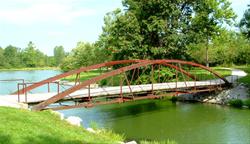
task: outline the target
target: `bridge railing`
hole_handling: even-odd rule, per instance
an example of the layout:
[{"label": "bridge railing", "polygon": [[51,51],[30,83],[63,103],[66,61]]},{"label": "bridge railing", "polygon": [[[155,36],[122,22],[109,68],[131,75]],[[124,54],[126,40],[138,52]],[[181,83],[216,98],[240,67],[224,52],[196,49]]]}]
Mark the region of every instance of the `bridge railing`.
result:
[{"label": "bridge railing", "polygon": [[[24,100],[25,98],[24,102],[27,103],[28,101],[27,97],[28,93],[29,91],[31,91],[26,89],[28,85],[38,84],[37,83],[39,82],[25,82],[23,81],[22,83],[18,83],[17,86],[18,91],[17,94],[18,98],[18,102],[21,102],[21,94],[25,95],[24,96]],[[60,92],[60,83],[59,81],[56,81],[52,82],[48,82],[47,85],[48,94],[50,91],[50,84],[53,83],[57,85],[57,94],[61,93]],[[19,88],[21,87],[22,89]]]}]

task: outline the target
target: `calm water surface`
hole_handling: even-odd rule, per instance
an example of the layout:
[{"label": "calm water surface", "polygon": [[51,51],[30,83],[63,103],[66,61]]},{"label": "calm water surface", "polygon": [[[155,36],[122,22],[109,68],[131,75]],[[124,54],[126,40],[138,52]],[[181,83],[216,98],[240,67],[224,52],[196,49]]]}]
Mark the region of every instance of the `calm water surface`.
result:
[{"label": "calm water surface", "polygon": [[[84,127],[89,127],[92,122],[96,122],[98,126],[111,129],[117,133],[124,134],[128,140],[166,140],[168,139],[173,140],[180,144],[185,143],[198,144],[207,143],[216,144],[214,143],[223,144],[250,144],[250,110],[246,109],[237,109],[215,105],[202,104],[196,103],[172,103],[167,100],[144,100],[146,101],[131,102],[129,103],[100,106],[88,109],[84,108],[60,111],[67,116],[78,116],[82,118]],[[14,72],[0,72],[0,79],[17,78],[24,78],[34,82],[60,73],[59,71],[16,71]],[[6,93],[15,89],[15,86],[8,84],[0,84],[0,93]]]},{"label": "calm water surface", "polygon": [[[61,73],[60,71],[54,70],[32,70],[30,71],[4,71],[0,72],[0,80],[21,79],[24,79],[26,83],[27,82],[37,82],[39,81]],[[9,94],[16,91],[17,89],[17,83],[21,83],[21,81],[6,82],[2,82],[0,81],[0,94]],[[34,90],[33,92],[44,92],[45,88],[47,91],[47,86],[43,86]],[[56,86],[52,84],[51,88],[52,90],[56,90]]]}]

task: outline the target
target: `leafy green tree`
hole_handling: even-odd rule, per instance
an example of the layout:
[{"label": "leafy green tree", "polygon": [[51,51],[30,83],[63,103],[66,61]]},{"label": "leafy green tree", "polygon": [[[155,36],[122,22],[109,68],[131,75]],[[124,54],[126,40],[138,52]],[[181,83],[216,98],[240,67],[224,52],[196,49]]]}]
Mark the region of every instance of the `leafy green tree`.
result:
[{"label": "leafy green tree", "polygon": [[87,66],[93,64],[94,62],[93,60],[95,59],[94,54],[94,45],[89,43],[79,42],[78,41],[76,48],[75,47],[69,55],[64,61],[61,66],[61,68],[65,71],[69,71],[67,70],[79,68],[83,66]]},{"label": "leafy green tree", "polygon": [[28,44],[27,48],[24,49],[22,53],[22,58],[25,65],[25,66],[30,67],[35,67],[36,65],[36,56],[35,45],[30,41]]},{"label": "leafy green tree", "polygon": [[118,9],[110,13],[108,13],[104,19],[104,23],[103,32],[99,39],[98,44],[107,50],[114,59],[160,59],[165,58],[169,59],[171,58],[186,59],[190,57],[187,54],[187,46],[192,43],[200,42],[204,35],[209,36],[208,41],[209,41],[211,35],[219,31],[216,29],[221,26],[224,22],[229,23],[235,15],[230,7],[230,3],[226,0],[178,0],[174,1],[158,0],[123,0],[124,12]]},{"label": "leafy green tree", "polygon": [[81,42],[78,42],[76,48],[74,48],[64,60],[60,67],[62,70],[67,71],[74,69],[81,68],[79,67],[87,66],[95,64],[104,62],[110,59],[109,58],[107,55],[106,51],[102,48],[98,47],[98,44],[94,44]]},{"label": "leafy green tree", "polygon": [[56,46],[54,49],[54,54],[55,64],[56,66],[60,65],[65,57],[65,52],[63,46]]},{"label": "leafy green tree", "polygon": [[241,20],[239,24],[240,28],[241,28],[241,32],[250,40],[250,5],[248,5],[248,8],[245,12],[242,19]]},{"label": "leafy green tree", "polygon": [[20,48],[15,47],[11,45],[10,45],[8,46],[4,49],[4,50],[3,54],[5,58],[6,62],[6,66],[7,68],[12,67],[19,67],[21,66],[20,55]]},{"label": "leafy green tree", "polygon": [[1,63],[0,64],[0,68],[4,68],[6,65],[6,60],[4,56],[4,48],[3,50],[0,46],[0,59]]},{"label": "leafy green tree", "polygon": [[46,58],[45,62],[46,64],[44,65],[51,67],[56,66],[55,60],[54,56],[45,56],[45,60]]},{"label": "leafy green tree", "polygon": [[71,55],[70,55],[66,57],[60,66],[60,67],[63,71],[67,71],[72,70],[77,68],[75,63],[77,60]]},{"label": "leafy green tree", "polygon": [[[217,36],[213,37],[213,42],[209,44],[208,55],[210,58],[210,63],[213,65],[219,65],[224,64],[222,65],[242,64],[249,64],[250,62],[250,56],[249,58],[250,52],[250,44],[245,37],[241,34],[237,33],[233,31],[228,31],[224,29],[224,30],[221,31],[219,36]],[[206,55],[205,56],[206,47],[206,43],[202,43],[198,44],[192,45],[192,47],[189,52],[189,53],[197,62],[202,63],[206,63],[205,59]]]},{"label": "leafy green tree", "polygon": [[24,63],[26,67],[32,67],[45,66],[46,57],[45,56],[42,52],[37,49],[36,48],[33,42],[29,42],[27,48],[25,48],[22,52],[22,57],[23,63]]},{"label": "leafy green tree", "polygon": [[209,66],[208,54],[209,42],[212,42],[212,38],[217,35],[219,35],[223,24],[225,25],[226,24],[231,25],[236,17],[236,16],[231,7],[230,8],[231,3],[227,0],[199,0],[194,3],[194,7],[195,15],[192,20],[192,28],[195,33],[196,38],[198,35],[199,42],[203,42],[206,43],[205,56],[206,54],[206,65]]}]

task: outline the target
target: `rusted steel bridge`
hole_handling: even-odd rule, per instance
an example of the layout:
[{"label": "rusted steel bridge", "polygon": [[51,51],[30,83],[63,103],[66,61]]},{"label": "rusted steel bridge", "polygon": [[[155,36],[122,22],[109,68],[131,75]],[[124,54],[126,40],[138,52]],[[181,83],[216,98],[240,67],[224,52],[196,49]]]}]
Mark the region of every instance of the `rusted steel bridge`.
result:
[{"label": "rusted steel bridge", "polygon": [[[167,96],[177,96],[181,94],[195,94],[205,92],[219,91],[230,86],[231,84],[230,80],[224,78],[211,69],[202,65],[193,62],[178,60],[121,60],[119,61],[112,61],[85,67],[58,75],[36,83],[18,83],[18,91],[14,93],[10,97],[14,98],[18,101],[32,105],[32,109],[35,110],[54,109],[55,110],[75,108],[86,107],[91,107],[99,105],[118,103],[146,99],[155,99]],[[62,89],[62,80],[68,77],[71,77],[74,76],[74,83],[66,89]],[[48,92],[43,93],[32,94],[29,92],[43,85],[48,85]],[[199,69],[206,72],[210,75],[210,79],[204,79],[191,71],[195,69]],[[50,84],[57,84],[57,92],[50,92]],[[90,72],[95,72],[98,74],[91,77],[85,78],[81,76],[88,74]],[[64,103],[66,101],[73,101],[69,102]]]}]

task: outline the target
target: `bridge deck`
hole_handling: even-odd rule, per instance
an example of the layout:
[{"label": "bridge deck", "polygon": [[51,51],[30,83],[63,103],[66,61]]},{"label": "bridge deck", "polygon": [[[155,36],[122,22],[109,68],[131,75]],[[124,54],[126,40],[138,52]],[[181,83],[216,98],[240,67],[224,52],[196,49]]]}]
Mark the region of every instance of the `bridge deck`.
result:
[{"label": "bridge deck", "polygon": [[[196,87],[200,87],[213,86],[220,85],[224,84],[224,81],[217,79],[215,80],[203,81],[199,81],[177,82],[177,86],[176,87],[176,82],[162,83],[157,83],[153,84],[153,87],[154,91],[161,90],[172,90],[178,88],[178,89]],[[93,97],[106,96],[110,96],[119,95],[121,90],[121,86],[114,86],[112,87],[104,87],[94,88],[90,89],[90,96]],[[55,92],[52,92],[48,93],[38,93],[34,94],[28,93],[27,96],[27,102],[28,104],[33,103],[38,103],[47,100],[47,99],[52,97],[58,93]],[[124,94],[133,92],[134,93],[145,92],[152,91],[152,84],[145,84],[143,85],[136,85],[126,86],[122,86],[122,93]],[[18,105],[18,95],[3,95],[1,96],[0,97],[0,105],[4,105],[3,103],[10,106],[13,105]],[[81,89],[65,97],[63,100],[68,101],[73,100],[71,99],[85,98],[89,96],[89,90],[87,89]],[[21,94],[23,95],[20,95],[20,102],[25,103],[25,95]],[[232,82],[232,78],[228,77],[227,79],[231,82]]]}]

